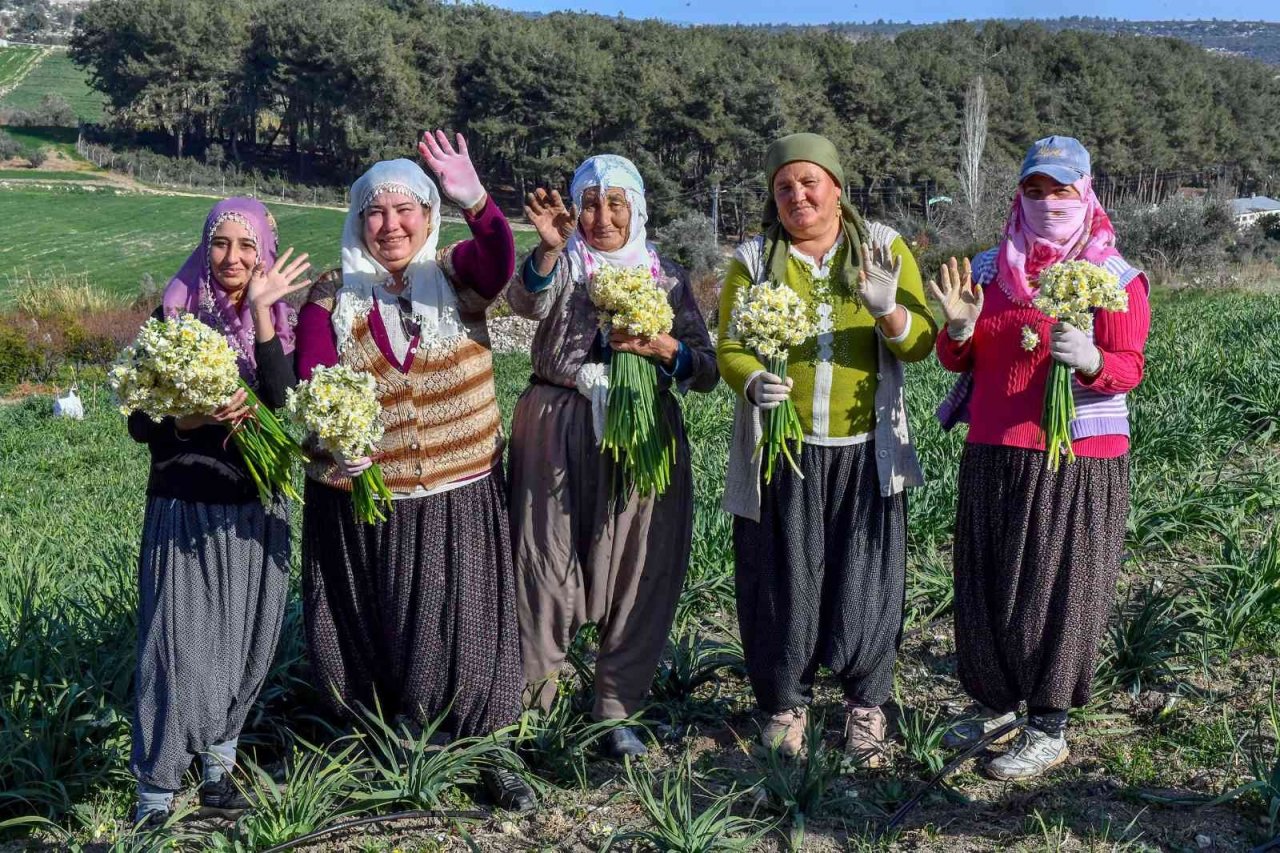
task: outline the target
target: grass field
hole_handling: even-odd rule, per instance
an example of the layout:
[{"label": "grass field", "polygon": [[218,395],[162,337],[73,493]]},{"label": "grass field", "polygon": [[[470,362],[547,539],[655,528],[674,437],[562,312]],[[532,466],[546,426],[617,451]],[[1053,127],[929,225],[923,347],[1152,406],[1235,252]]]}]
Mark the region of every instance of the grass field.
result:
[{"label": "grass field", "polygon": [[[7,304],[6,287],[16,277],[87,274],[89,281],[103,290],[122,295],[134,295],[145,273],[161,284],[174,274],[200,239],[200,230],[214,200],[210,198],[119,193],[103,188],[95,192],[70,187],[66,191],[14,188],[0,191],[0,306]],[[338,263],[343,212],[279,204],[270,206],[279,224],[281,247],[293,246],[312,255],[315,270],[324,270]],[[442,246],[469,235],[464,224],[446,223],[442,232]],[[517,232],[517,244],[526,248],[534,237],[533,231]]]},{"label": "grass field", "polygon": [[[1280,381],[1280,295],[1186,292],[1155,298],[1146,382],[1134,396],[1133,502],[1117,608],[1098,673],[1095,704],[1072,716],[1070,762],[1045,779],[1010,786],[987,781],[969,761],[889,829],[893,814],[951,757],[939,745],[943,722],[964,704],[954,673],[948,556],[961,436],[943,434],[929,416],[950,382],[934,362],[909,368],[912,428],[930,483],[910,496],[907,621],[893,708],[896,747],[889,768],[872,772],[849,768],[821,741],[802,765],[773,765],[744,746],[756,730],[735,636],[729,520],[718,508],[733,399],[725,387],[684,401],[697,490],[693,562],[646,723],[658,748],[631,771],[574,750],[589,730],[591,646],[580,647],[582,672],[565,674],[566,697],[551,717],[530,717],[517,743],[543,784],[543,810],[524,819],[501,814],[364,827],[304,848],[329,851],[562,850],[643,849],[614,833],[657,831],[652,850],[783,850],[803,839],[804,850],[1061,851],[1247,850],[1280,833],[1280,709],[1274,692],[1280,639]],[[91,386],[85,422],[51,420],[46,397],[0,408],[0,816],[47,816],[63,829],[40,828],[46,844],[61,849],[157,849],[158,841],[131,841],[123,822],[133,790],[127,770],[135,595],[134,569],[142,516],[147,453],[128,439],[101,386]],[[253,784],[260,808],[239,824],[190,820],[170,828],[182,849],[260,850],[357,815],[417,808],[469,808],[476,761],[500,759],[454,750],[387,757],[385,732],[345,741],[313,714],[297,598],[288,613],[275,667],[241,742],[266,770]],[[497,358],[499,397],[506,418],[529,373],[527,355]],[[839,687],[824,681],[816,701],[829,742],[840,735]],[[694,845],[681,797],[711,822],[710,843]]]},{"label": "grass field", "polygon": [[[89,87],[84,71],[76,66],[64,50],[52,50],[26,76],[19,85],[0,100],[0,107],[9,107],[27,110],[34,110],[46,94],[60,94],[65,98],[80,121],[91,123],[101,123],[104,117],[104,99],[102,95]],[[0,89],[4,88],[4,65],[6,54],[23,50],[18,48],[0,49]]]},{"label": "grass field", "polygon": [[[26,156],[38,149],[54,152],[69,160],[80,160],[76,152],[78,132],[76,128],[55,127],[34,127],[6,126],[2,130],[17,142],[20,147],[22,155]],[[80,161],[84,169],[94,169],[93,165],[85,161]]]},{"label": "grass field", "polygon": [[66,181],[89,182],[102,180],[102,173],[55,170],[31,169],[0,169],[0,181]]}]

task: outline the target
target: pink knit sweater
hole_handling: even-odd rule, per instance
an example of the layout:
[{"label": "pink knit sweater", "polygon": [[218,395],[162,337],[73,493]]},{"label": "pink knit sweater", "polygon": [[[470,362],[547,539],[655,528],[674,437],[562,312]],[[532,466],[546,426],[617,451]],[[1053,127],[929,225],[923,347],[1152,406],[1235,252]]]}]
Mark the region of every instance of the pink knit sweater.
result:
[{"label": "pink knit sweater", "polygon": [[[973,337],[959,344],[944,332],[938,336],[936,347],[940,362],[949,372],[972,372],[973,386],[968,402],[970,424],[967,442],[1043,450],[1046,444],[1040,424],[1044,395],[1050,368],[1049,341],[1052,322],[1035,308],[1014,303],[998,285],[985,287],[985,302]],[[1149,330],[1150,312],[1145,278],[1141,274],[1128,283],[1129,311],[1121,313],[1097,312],[1093,338],[1103,355],[1103,369],[1089,381],[1077,374],[1076,382],[1103,394],[1120,394],[1134,389],[1142,379],[1145,361],[1143,351]],[[1077,438],[1072,444],[1078,457],[1113,458],[1128,452],[1129,438],[1121,433]],[[1022,348],[1022,326],[1030,326],[1039,334],[1040,344],[1030,353]]]}]

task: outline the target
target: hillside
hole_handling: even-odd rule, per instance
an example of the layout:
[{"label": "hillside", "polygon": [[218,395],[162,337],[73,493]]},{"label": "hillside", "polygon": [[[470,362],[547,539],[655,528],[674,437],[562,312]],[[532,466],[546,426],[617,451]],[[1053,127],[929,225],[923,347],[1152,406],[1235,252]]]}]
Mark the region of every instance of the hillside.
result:
[{"label": "hillside", "polygon": [[[1116,35],[1176,38],[1217,53],[1253,59],[1280,66],[1280,22],[1199,20],[1193,21],[1132,21],[1109,18],[1083,17],[1069,17],[1056,19],[1000,19],[968,22],[977,27],[990,23],[1012,26],[1032,24],[1054,32],[1068,30]],[[853,38],[893,37],[905,32],[939,25],[881,21],[873,23],[838,23],[800,27],[783,25],[765,28],[779,31],[805,31],[830,32]]]}]

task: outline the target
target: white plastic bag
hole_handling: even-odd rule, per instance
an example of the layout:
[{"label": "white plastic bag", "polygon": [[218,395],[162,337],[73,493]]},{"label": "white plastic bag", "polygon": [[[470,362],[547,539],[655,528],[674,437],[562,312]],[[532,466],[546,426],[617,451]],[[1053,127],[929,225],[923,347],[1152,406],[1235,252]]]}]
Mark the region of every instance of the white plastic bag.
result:
[{"label": "white plastic bag", "polygon": [[72,386],[66,395],[56,398],[53,404],[53,413],[55,417],[64,417],[82,421],[84,417],[84,408],[76,386]]}]

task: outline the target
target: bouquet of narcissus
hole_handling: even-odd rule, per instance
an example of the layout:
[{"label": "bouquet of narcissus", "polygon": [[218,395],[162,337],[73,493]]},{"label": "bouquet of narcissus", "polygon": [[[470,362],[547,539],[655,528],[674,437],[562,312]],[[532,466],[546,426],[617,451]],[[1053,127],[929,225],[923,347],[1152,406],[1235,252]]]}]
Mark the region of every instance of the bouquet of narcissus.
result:
[{"label": "bouquet of narcissus", "polygon": [[[1034,306],[1053,320],[1067,322],[1086,332],[1093,330],[1093,310],[1124,312],[1128,310],[1128,295],[1115,276],[1104,269],[1086,261],[1068,261],[1050,266],[1040,274],[1037,294],[1034,299]],[[1051,470],[1058,470],[1062,455],[1069,462],[1075,461],[1070,432],[1070,425],[1076,414],[1072,385],[1072,368],[1056,361],[1051,365],[1042,414],[1042,427],[1046,435],[1047,462]],[[1032,329],[1023,328],[1023,345],[1026,350],[1034,349],[1039,340]]]},{"label": "bouquet of narcissus", "polygon": [[277,418],[240,377],[235,353],[222,334],[189,314],[169,319],[148,319],[133,344],[124,349],[109,372],[108,381],[120,403],[121,412],[141,411],[157,421],[166,416],[209,415],[225,404],[238,389],[246,391],[249,414],[228,427],[264,504],[271,502],[274,489],[295,500],[301,499],[292,485],[292,460],[306,458],[300,446],[287,434]]},{"label": "bouquet of narcissus", "polygon": [[[330,453],[340,453],[348,459],[369,456],[382,438],[381,407],[377,398],[374,377],[341,365],[330,367],[317,367],[309,380],[300,383],[288,393],[286,408],[294,422],[315,435],[321,446]],[[382,510],[391,508],[392,495],[384,480],[380,467],[375,463],[355,477],[352,484],[353,505],[358,521],[370,524],[387,519]]]},{"label": "bouquet of narcissus", "polygon": [[[643,493],[663,494],[671,481],[671,470],[675,457],[675,438],[658,412],[656,368],[648,359],[632,353],[614,351],[609,370],[609,388],[602,450],[611,450],[615,461],[621,462],[626,479]],[[670,331],[673,323],[673,312],[662,289],[657,286],[650,271],[642,267],[628,268],[606,266],[594,274],[590,287],[591,300],[602,313],[601,324],[644,338],[652,338]]]},{"label": "bouquet of narcissus", "polygon": [[[785,285],[762,282],[738,292],[735,306],[731,319],[731,335],[755,351],[768,370],[786,382],[788,349],[802,343],[814,334],[814,326],[807,304],[797,293]],[[766,412],[761,445],[764,449],[765,483],[771,482],[777,457],[783,455],[794,471],[802,477],[795,458],[802,451],[803,429],[794,405],[788,398],[780,405]],[[795,456],[788,447],[788,441],[795,443]]]}]

